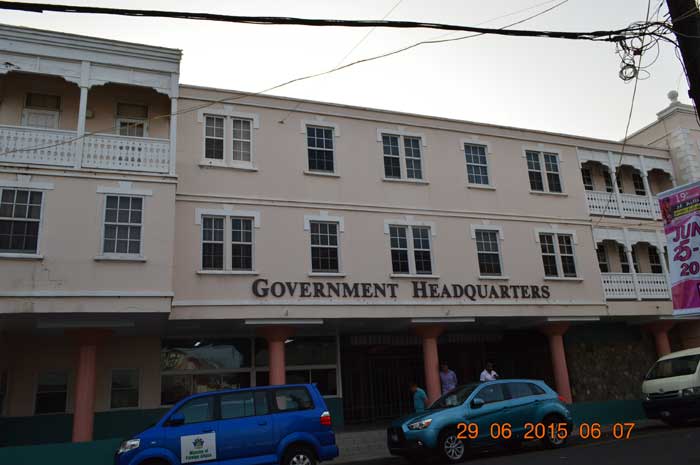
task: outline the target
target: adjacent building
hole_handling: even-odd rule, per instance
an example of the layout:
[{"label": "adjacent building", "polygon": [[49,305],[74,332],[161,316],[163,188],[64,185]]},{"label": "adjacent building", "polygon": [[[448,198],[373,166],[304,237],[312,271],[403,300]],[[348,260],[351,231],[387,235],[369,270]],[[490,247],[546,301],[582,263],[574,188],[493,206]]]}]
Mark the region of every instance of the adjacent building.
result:
[{"label": "adjacent building", "polygon": [[655,195],[700,174],[699,133],[692,109],[673,100],[653,124],[633,135],[627,143],[372,109],[184,85],[177,82],[181,51],[0,25],[0,355],[0,426],[8,443],[84,440],[118,435],[119,428],[137,425],[187,394],[215,389],[292,382],[315,382],[326,397],[337,424],[381,421],[409,409],[408,382],[424,383],[431,398],[439,395],[438,363],[446,362],[463,382],[475,380],[488,359],[504,377],[544,378],[570,401],[636,400],[642,376],[658,354],[699,343],[700,329],[692,320],[672,318],[665,245]]}]

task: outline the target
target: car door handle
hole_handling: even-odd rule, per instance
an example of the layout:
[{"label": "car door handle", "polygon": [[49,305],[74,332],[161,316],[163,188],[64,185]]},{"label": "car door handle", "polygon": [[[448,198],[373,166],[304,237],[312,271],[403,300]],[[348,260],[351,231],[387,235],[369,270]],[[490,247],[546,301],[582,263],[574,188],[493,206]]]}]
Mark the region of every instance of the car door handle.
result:
[{"label": "car door handle", "polygon": [[263,426],[268,424],[268,422],[266,421],[260,421],[259,420],[258,425]]}]

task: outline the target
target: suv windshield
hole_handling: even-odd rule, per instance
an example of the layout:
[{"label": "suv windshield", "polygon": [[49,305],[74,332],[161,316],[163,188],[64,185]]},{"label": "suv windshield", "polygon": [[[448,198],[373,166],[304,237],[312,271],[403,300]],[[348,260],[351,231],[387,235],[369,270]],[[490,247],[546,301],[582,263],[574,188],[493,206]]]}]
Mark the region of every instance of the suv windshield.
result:
[{"label": "suv windshield", "polygon": [[433,410],[457,406],[463,404],[469,396],[481,383],[466,384],[468,385],[459,386],[451,391],[448,392],[433,403],[429,408],[429,410]]},{"label": "suv windshield", "polygon": [[658,361],[650,370],[646,376],[645,380],[649,380],[694,374],[700,361],[700,354],[694,355],[680,357]]}]

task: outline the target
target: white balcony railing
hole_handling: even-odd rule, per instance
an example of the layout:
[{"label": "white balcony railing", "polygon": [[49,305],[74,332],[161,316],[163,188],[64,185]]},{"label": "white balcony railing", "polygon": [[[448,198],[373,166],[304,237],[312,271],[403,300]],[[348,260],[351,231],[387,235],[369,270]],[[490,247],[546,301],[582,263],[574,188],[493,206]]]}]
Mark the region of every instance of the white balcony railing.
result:
[{"label": "white balcony railing", "polygon": [[603,286],[606,299],[636,300],[657,299],[666,299],[670,298],[667,279],[664,274],[648,273],[636,273],[639,290],[639,295],[637,295],[634,280],[634,275],[630,273],[601,273]]},{"label": "white balcony railing", "polygon": [[648,196],[644,196],[619,193],[620,200],[619,205],[615,193],[611,193],[596,191],[586,191],[586,197],[589,213],[594,215],[619,216],[638,218],[656,219],[660,218],[660,212],[655,196],[652,203]]},{"label": "white balcony railing", "polygon": [[81,144],[79,142],[75,131],[9,126],[0,126],[0,162],[5,162],[73,167],[77,166],[80,159],[80,166],[92,168],[160,173],[168,173],[170,169],[170,142],[166,139],[131,137],[108,134],[91,134],[82,139],[82,157],[79,152]]}]

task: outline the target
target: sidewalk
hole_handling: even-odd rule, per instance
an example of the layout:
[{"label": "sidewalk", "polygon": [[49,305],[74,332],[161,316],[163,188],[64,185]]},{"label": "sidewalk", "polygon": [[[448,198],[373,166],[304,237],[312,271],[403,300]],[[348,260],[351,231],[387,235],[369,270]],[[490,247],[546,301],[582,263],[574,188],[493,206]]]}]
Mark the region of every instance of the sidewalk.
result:
[{"label": "sidewalk", "polygon": [[[386,441],[386,428],[381,429],[372,429],[356,431],[342,432],[337,433],[336,437],[336,441],[340,451],[340,456],[332,462],[339,463],[359,462],[393,457],[388,452]],[[640,431],[652,428],[663,427],[664,423],[660,421],[644,419],[634,421],[635,425],[631,435],[633,436]],[[612,438],[612,425],[606,425],[601,427],[601,438],[597,439],[585,439],[586,443],[600,441]],[[578,429],[576,425],[570,436],[570,441],[574,444],[581,444],[584,440],[579,438]]]}]

